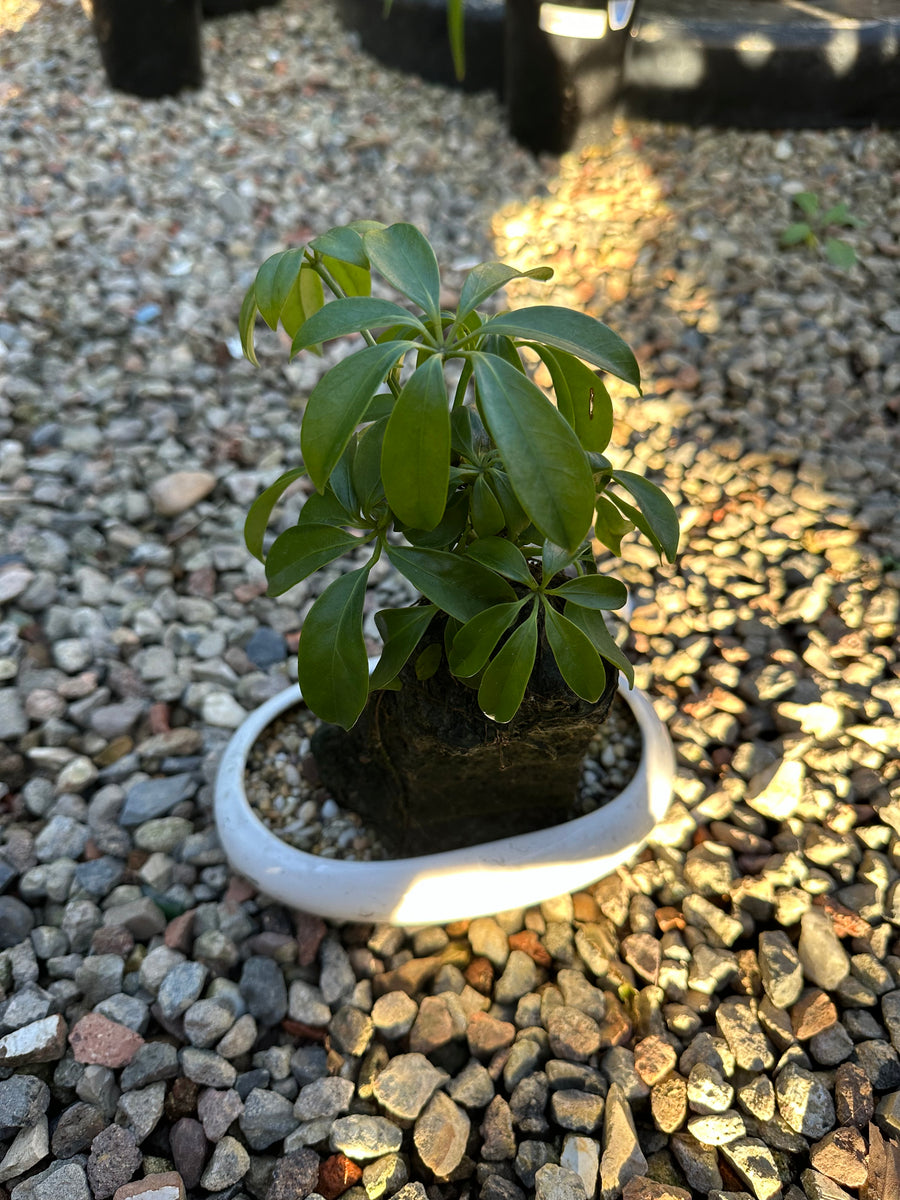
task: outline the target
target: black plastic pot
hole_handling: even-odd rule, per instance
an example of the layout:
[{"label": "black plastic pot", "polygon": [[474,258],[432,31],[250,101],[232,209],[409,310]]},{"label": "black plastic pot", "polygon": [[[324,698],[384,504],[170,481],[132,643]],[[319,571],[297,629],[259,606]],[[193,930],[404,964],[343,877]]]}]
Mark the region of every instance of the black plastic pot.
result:
[{"label": "black plastic pot", "polygon": [[185,88],[199,88],[203,80],[201,52],[201,0],[93,0],[93,24],[107,78],[113,88],[144,98],[156,98],[174,94]]},{"label": "black plastic pot", "polygon": [[561,153],[608,136],[622,84],[624,61],[635,12],[623,28],[611,29],[606,3],[569,0],[565,5],[538,0],[506,0],[505,73],[505,93],[511,133],[519,142],[535,152]]},{"label": "black plastic pot", "polygon": [[202,10],[203,16],[208,18],[228,15],[239,12],[254,11],[263,7],[271,7],[277,5],[281,0],[202,0]]},{"label": "black plastic pot", "polygon": [[503,53],[502,6],[497,0],[465,0],[465,46],[466,66],[464,80],[456,79],[448,38],[447,21],[447,0],[393,0],[390,15],[385,19],[383,0],[337,0],[336,7],[344,26],[358,34],[362,48],[385,65],[417,75],[428,81],[454,86],[458,84],[466,91],[501,90]]}]

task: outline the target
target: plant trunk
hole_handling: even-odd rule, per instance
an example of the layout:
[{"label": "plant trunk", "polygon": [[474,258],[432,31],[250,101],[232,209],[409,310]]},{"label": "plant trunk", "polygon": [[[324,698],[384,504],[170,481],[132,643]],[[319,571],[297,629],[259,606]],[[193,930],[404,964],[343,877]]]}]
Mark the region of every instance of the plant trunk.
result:
[{"label": "plant trunk", "polygon": [[200,26],[200,0],[93,0],[93,24],[107,78],[113,88],[144,98],[155,98],[175,94],[184,87],[196,88],[202,85]]},{"label": "plant trunk", "polygon": [[373,692],[359,721],[349,732],[332,725],[321,726],[312,745],[322,782],[340,805],[361,815],[399,857],[429,854],[561,824],[570,817],[587,747],[609,710],[618,683],[615,669],[608,668],[606,689],[596,705],[579,699],[565,686],[543,636],[537,660],[522,707],[510,723],[502,726],[485,717],[477,705],[477,692],[452,678],[444,663],[432,678],[420,682],[410,664],[401,673],[401,690]]}]

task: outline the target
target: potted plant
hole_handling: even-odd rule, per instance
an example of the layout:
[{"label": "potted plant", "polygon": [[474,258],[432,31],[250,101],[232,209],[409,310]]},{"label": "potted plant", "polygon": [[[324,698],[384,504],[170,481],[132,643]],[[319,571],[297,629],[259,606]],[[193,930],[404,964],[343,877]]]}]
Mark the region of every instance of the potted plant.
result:
[{"label": "potted plant", "polygon": [[[477,876],[492,861],[511,874],[497,846],[511,835],[531,855],[546,896],[567,889],[550,883],[549,866],[572,866],[573,854],[594,863],[572,886],[581,886],[646,837],[668,802],[671,751],[645,698],[632,701],[644,734],[646,756],[636,798],[610,819],[625,843],[585,846],[581,819],[566,824],[587,746],[610,707],[621,672],[631,685],[634,671],[606,625],[603,613],[625,607],[628,592],[620,580],[598,569],[594,548],[618,554],[624,534],[636,529],[670,561],[676,554],[679,527],[673,507],[660,489],[640,475],[615,469],[605,454],[613,428],[613,403],[595,367],[640,389],[639,367],[624,340],[592,316],[549,305],[484,316],[478,309],[513,278],[549,279],[547,267],[525,272],[491,261],[469,272],[454,310],[443,307],[438,263],[426,238],[412,225],[357,222],[267,259],[242,303],[240,330],[246,356],[255,362],[254,327],[258,313],[273,330],[280,324],[292,339],[292,354],[316,350],[324,342],[356,334],[360,346],[327,370],[309,396],[298,433],[303,462],[284,474],[253,503],[244,526],[247,546],[265,565],[270,593],[277,596],[342,557],[352,561],[318,596],[304,619],[299,641],[298,678],[304,702],[323,723],[312,742],[319,775],[336,800],[380,829],[419,878],[423,863],[462,864]],[[247,845],[258,823],[234,792],[254,729],[239,732],[220,769],[217,820],[229,858],[268,891],[295,873],[269,840],[248,864]],[[376,614],[385,647],[376,663],[369,663],[363,632],[367,580],[383,557],[422,594],[418,604]],[[304,475],[315,485],[293,526],[266,542],[271,513],[287,489]],[[554,401],[532,381],[522,360],[527,350],[545,365],[553,384]],[[370,294],[373,274],[399,292],[405,304]],[[388,864],[356,863],[357,882]],[[334,868],[302,855],[307,873]],[[548,832],[566,831],[559,846]]]}]

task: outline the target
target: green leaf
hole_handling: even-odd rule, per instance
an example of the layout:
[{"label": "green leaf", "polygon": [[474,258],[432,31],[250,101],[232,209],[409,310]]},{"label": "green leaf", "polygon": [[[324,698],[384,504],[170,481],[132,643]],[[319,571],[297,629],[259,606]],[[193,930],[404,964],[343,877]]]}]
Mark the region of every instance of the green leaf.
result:
[{"label": "green leaf", "polygon": [[499,451],[516,497],[529,518],[548,539],[574,550],[586,536],[593,519],[594,486],[588,462],[573,430],[534,383],[498,357],[473,353],[480,414]]},{"label": "green leaf", "polygon": [[257,272],[254,286],[259,312],[270,329],[275,330],[287,299],[296,284],[303,260],[304,248],[301,247],[279,252],[266,259]]},{"label": "green leaf", "polygon": [[308,316],[322,306],[324,298],[321,280],[315,271],[309,265],[303,265],[298,273],[281,309],[280,317],[281,323],[288,335],[293,338]]},{"label": "green leaf", "polygon": [[573,562],[581,549],[580,545],[575,551],[569,551],[547,540],[543,544],[541,556],[542,566],[542,581],[546,584]]},{"label": "green leaf", "polygon": [[360,267],[326,255],[322,261],[322,265],[330,274],[335,283],[342,291],[344,297],[365,297],[371,294],[371,275],[369,269]]},{"label": "green leaf", "polygon": [[260,366],[255,353],[254,340],[255,317],[258,311],[256,300],[255,288],[251,286],[247,291],[243,300],[239,316],[239,332],[243,351],[246,358],[255,366]]},{"label": "green leaf", "polygon": [[329,484],[324,493],[314,493],[307,498],[298,516],[298,524],[323,524],[339,526],[354,525],[359,521],[359,514],[344,507]]},{"label": "green leaf", "polygon": [[596,703],[603,691],[606,683],[606,673],[601,658],[589,637],[576,625],[555,610],[548,601],[544,601],[545,628],[550,647],[564,681],[576,695],[590,703]]},{"label": "green leaf", "polygon": [[310,249],[333,260],[368,270],[369,262],[364,250],[362,233],[350,226],[340,226],[331,229],[308,244]]},{"label": "green leaf", "polygon": [[631,384],[640,392],[640,371],[632,352],[626,343],[608,327],[589,315],[557,306],[535,306],[508,313],[489,319],[479,331],[480,335],[499,334],[545,344],[581,358]]},{"label": "green leaf", "polygon": [[384,498],[384,488],[382,479],[381,462],[382,448],[388,421],[386,417],[366,427],[358,437],[356,450],[351,468],[351,478],[354,491],[359,500],[362,513],[371,514],[373,510]]},{"label": "green leaf", "polygon": [[819,198],[815,193],[806,191],[795,194],[793,197],[794,204],[808,217],[813,217],[818,213],[820,206]]},{"label": "green leaf", "polygon": [[462,625],[453,640],[449,658],[450,673],[459,678],[471,678],[483,669],[499,640],[513,622],[529,597],[525,597],[514,603],[506,603],[494,606],[481,612]]},{"label": "green leaf", "polygon": [[824,252],[830,263],[837,268],[845,270],[850,269],[857,261],[856,255],[852,246],[844,240],[832,237],[826,237],[824,243]]},{"label": "green leaf", "polygon": [[579,606],[567,604],[564,610],[565,617],[584,632],[602,658],[618,667],[626,677],[633,688],[634,682],[634,668],[612,636],[600,611]]},{"label": "green leaf", "polygon": [[[461,405],[451,410],[451,448],[453,452],[465,458],[471,463],[475,458],[472,424],[472,412],[469,407]],[[471,365],[467,363],[466,368]]]},{"label": "green leaf", "polygon": [[546,281],[552,278],[553,270],[548,267],[538,267],[524,272],[500,262],[486,262],[478,265],[471,270],[463,284],[457,309],[457,320],[461,321],[489,297],[514,279],[527,278]]},{"label": "green leaf", "polygon": [[304,467],[290,469],[260,494],[250,507],[244,526],[244,539],[248,550],[259,562],[264,562],[263,541],[271,514],[278,501],[290,485],[306,474]]},{"label": "green leaf", "polygon": [[429,604],[397,609],[380,610],[375,616],[375,622],[384,642],[383,651],[370,677],[370,691],[387,686],[399,673],[410,657],[429,626],[438,608]]},{"label": "green leaf", "polygon": [[642,476],[628,471],[613,471],[613,479],[628,490],[635,499],[646,521],[670,562],[674,562],[677,555],[680,532],[677,514],[671,502],[661,489]]},{"label": "green leaf", "polygon": [[500,724],[508,723],[519,709],[534,667],[537,648],[537,605],[534,605],[528,618],[515,629],[484,671],[478,691],[479,706],[488,718]]},{"label": "green leaf", "polygon": [[[603,452],[609,443],[613,427],[613,407],[608,391],[596,374],[577,357],[558,350],[551,351],[536,346],[550,373],[560,410],[575,430],[583,449],[593,452]],[[563,397],[567,400],[566,409],[558,402]]]},{"label": "green leaf", "polygon": [[349,729],[356,722],[366,703],[369,687],[368,661],[363,632],[363,609],[370,564],[341,576],[328,586],[311,607],[302,626],[298,651],[298,677],[303,697],[310,710],[322,720]]},{"label": "green leaf", "polygon": [[301,451],[310,476],[317,489],[321,491],[356,427],[362,420],[376,390],[404,353],[414,347],[413,343],[400,342],[366,347],[341,360],[322,377],[309,396],[301,427]]},{"label": "green leaf", "polygon": [[627,600],[627,588],[620,580],[597,574],[581,576],[568,580],[557,588],[552,589],[553,594],[561,596],[571,603],[590,608],[602,610],[614,610],[623,607]]},{"label": "green leaf", "polygon": [[421,333],[425,332],[424,325],[413,315],[396,303],[371,297],[347,297],[331,301],[306,320],[294,337],[291,349],[292,356],[304,348],[347,335],[390,325],[399,322],[410,331],[414,329]]},{"label": "green leaf", "polygon": [[783,246],[788,247],[807,241],[813,238],[812,230],[808,223],[804,222],[798,222],[790,225],[780,234],[780,241]]},{"label": "green leaf", "polygon": [[820,223],[822,227],[834,224],[839,224],[850,223],[852,219],[850,216],[848,206],[843,200],[821,214]]},{"label": "green leaf", "polygon": [[281,533],[273,543],[265,562],[269,596],[279,596],[322,567],[361,544],[362,540],[332,525],[307,523],[295,526]]},{"label": "green leaf", "polygon": [[478,538],[487,538],[499,533],[504,528],[505,522],[501,507],[483,475],[479,475],[475,480],[470,493],[470,514],[472,526]]},{"label": "green leaf", "polygon": [[621,512],[605,495],[597,496],[597,507],[594,525],[595,535],[600,542],[618,556],[621,555],[621,543],[624,536],[635,528],[634,523],[624,516]]},{"label": "green leaf", "polygon": [[488,483],[497,498],[504,516],[504,525],[509,538],[516,539],[529,527],[530,520],[518,500],[506,473],[492,469],[488,476]]},{"label": "green leaf", "polygon": [[360,514],[361,506],[353,484],[353,467],[358,441],[358,437],[354,434],[350,438],[330,476],[327,487],[332,491],[341,507],[349,512]]},{"label": "green leaf", "polygon": [[492,571],[477,562],[453,553],[420,547],[395,547],[390,545],[385,548],[388,559],[421,593],[445,612],[465,622],[481,610],[494,604],[516,600],[515,594],[509,585]]},{"label": "green leaf", "polygon": [[511,542],[503,538],[495,537],[486,537],[475,540],[466,548],[465,556],[475,560],[492,570],[531,589],[536,586],[527,561],[521,550]]},{"label": "green leaf", "polygon": [[468,518],[468,491],[462,491],[449,500],[443,517],[436,527],[430,531],[408,528],[403,531],[406,538],[412,545],[435,549],[445,549],[457,543],[465,530]]},{"label": "green leaf", "polygon": [[424,681],[432,677],[437,671],[440,665],[442,657],[442,647],[440,643],[432,643],[423,650],[417,658],[414,669],[418,681]]},{"label": "green leaf", "polygon": [[381,463],[385,492],[390,507],[403,524],[426,531],[436,527],[443,517],[448,497],[451,443],[451,427],[448,398],[441,356],[433,355],[414,371],[403,387],[394,405],[385,434]]},{"label": "green leaf", "polygon": [[462,81],[465,74],[464,8],[464,0],[448,0],[447,10],[448,36],[457,80]]},{"label": "green leaf", "polygon": [[398,223],[384,229],[370,231],[363,238],[365,250],[371,264],[395,289],[422,308],[436,325],[440,325],[440,280],[438,264],[431,246],[421,232],[412,224]]}]

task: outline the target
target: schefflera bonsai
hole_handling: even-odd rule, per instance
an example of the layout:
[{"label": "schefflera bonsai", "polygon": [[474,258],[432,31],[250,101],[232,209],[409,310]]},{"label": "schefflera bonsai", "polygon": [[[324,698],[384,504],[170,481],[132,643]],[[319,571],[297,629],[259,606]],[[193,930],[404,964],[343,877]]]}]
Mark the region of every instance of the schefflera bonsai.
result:
[{"label": "schefflera bonsai", "polygon": [[[245,526],[246,545],[264,563],[271,595],[279,595],[344,555],[349,567],[322,590],[302,622],[297,675],[306,704],[323,722],[312,744],[322,782],[339,803],[364,816],[401,855],[428,853],[558,824],[571,815],[584,755],[614,697],[619,669],[633,682],[633,670],[608,629],[603,613],[626,604],[626,585],[597,569],[591,539],[619,555],[622,536],[636,528],[668,560],[676,554],[679,527],[673,507],[659,488],[637,473],[615,469],[605,454],[614,424],[611,399],[595,367],[641,390],[637,360],[621,338],[592,316],[550,305],[484,316],[478,307],[514,278],[550,279],[548,267],[524,272],[494,261],[476,266],[465,279],[455,310],[443,306],[438,263],[429,242],[413,225],[364,222],[341,227],[264,262],[244,300],[239,326],[246,356],[256,363],[253,336],[257,312],[274,331],[280,323],[292,341],[291,353],[316,352],[328,340],[359,334],[359,346],[325,372],[308,397],[298,432],[303,462],[281,476],[252,504]],[[365,595],[371,571],[382,556],[422,594],[419,603],[376,613],[384,651],[370,675],[363,629]],[[305,474],[316,488],[302,506],[297,523],[267,545],[266,530],[274,507],[288,487]],[[526,347],[536,353],[552,379],[554,399],[529,378],[521,353]],[[370,293],[375,273],[403,298],[402,304]]]}]

